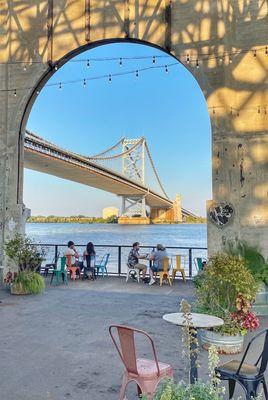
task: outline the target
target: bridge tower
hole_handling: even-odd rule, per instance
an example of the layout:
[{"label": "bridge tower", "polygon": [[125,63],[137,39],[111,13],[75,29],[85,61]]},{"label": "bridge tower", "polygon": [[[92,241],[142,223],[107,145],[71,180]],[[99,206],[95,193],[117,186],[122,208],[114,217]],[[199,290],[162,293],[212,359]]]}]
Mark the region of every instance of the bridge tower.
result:
[{"label": "bridge tower", "polygon": [[[122,171],[123,175],[133,181],[140,183],[141,185],[145,185],[145,138],[132,139],[128,139],[124,138],[122,141]],[[146,214],[146,207],[145,196],[140,196],[122,195],[122,212],[118,223],[133,223],[135,220],[135,223],[149,223],[149,219]],[[132,219],[136,217],[139,219]],[[132,148],[131,152],[128,151]]]}]

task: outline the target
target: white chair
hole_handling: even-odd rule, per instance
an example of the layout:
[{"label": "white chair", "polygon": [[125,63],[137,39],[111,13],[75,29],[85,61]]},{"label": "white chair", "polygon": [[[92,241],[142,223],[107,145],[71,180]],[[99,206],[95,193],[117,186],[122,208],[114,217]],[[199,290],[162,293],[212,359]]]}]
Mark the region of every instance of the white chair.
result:
[{"label": "white chair", "polygon": [[127,272],[126,281],[127,283],[131,272],[131,271],[135,271],[138,283],[139,283],[140,279],[140,270],[128,264],[127,265]]}]

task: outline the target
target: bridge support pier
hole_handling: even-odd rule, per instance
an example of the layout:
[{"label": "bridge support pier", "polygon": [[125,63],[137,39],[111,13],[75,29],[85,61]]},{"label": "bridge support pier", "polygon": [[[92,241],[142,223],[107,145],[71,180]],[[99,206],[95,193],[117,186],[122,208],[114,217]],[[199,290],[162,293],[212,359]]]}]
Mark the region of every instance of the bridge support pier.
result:
[{"label": "bridge support pier", "polygon": [[180,195],[176,195],[176,197],[173,203],[173,207],[169,209],[163,209],[153,208],[151,209],[151,213],[150,215],[152,223],[179,223],[183,222],[182,212],[181,201],[181,197]]},{"label": "bridge support pier", "polygon": [[122,211],[121,216],[118,221],[119,224],[150,224],[150,219],[151,218],[147,217],[146,211],[146,207],[145,196],[122,196]]}]

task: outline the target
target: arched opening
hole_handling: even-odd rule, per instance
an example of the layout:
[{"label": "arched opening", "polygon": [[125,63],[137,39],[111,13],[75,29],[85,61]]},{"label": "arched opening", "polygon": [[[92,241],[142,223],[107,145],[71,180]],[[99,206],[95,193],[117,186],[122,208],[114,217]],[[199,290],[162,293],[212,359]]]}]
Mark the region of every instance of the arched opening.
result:
[{"label": "arched opening", "polygon": [[[86,156],[90,156],[99,153],[113,145],[120,137],[125,136],[134,139],[141,136],[145,136],[161,179],[170,199],[174,199],[177,192],[182,195],[183,207],[197,215],[205,217],[205,200],[211,198],[211,142],[210,123],[204,96],[194,76],[172,56],[160,48],[141,41],[127,41],[123,40],[98,42],[78,49],[66,56],[46,72],[34,90],[25,111],[22,127],[27,129],[65,149]],[[33,209],[33,214],[56,215],[75,215],[100,216],[103,208],[110,205],[120,209],[121,204],[114,194],[105,194],[97,189],[26,171],[25,184],[25,204]],[[183,234],[178,243],[187,245],[188,236]],[[203,235],[202,247],[206,247],[206,236],[204,228]],[[99,208],[87,207],[93,199]],[[68,208],[76,204],[71,211],[61,206],[68,203]],[[54,198],[55,189],[62,194]],[[41,89],[47,83],[55,85]],[[42,188],[46,188],[46,196],[42,195]],[[38,207],[33,208],[33,196]],[[30,114],[29,123],[25,125]]]}]

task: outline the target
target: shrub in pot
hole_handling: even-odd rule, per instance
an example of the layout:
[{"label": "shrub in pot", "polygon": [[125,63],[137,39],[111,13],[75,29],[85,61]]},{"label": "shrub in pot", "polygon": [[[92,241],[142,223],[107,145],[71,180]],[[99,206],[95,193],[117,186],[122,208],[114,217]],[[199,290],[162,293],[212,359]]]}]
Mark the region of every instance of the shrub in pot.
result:
[{"label": "shrub in pot", "polygon": [[16,234],[14,237],[5,243],[5,253],[6,255],[16,268],[16,272],[8,272],[4,280],[6,284],[10,286],[11,292],[13,294],[39,294],[44,290],[45,286],[44,280],[38,272],[40,269],[41,263],[45,254],[43,249],[39,252],[37,245],[24,235]]},{"label": "shrub in pot", "polygon": [[242,351],[243,347],[244,336],[247,332],[258,328],[259,324],[258,318],[251,310],[252,304],[255,299],[257,290],[257,283],[248,269],[244,260],[236,256],[225,254],[218,254],[211,258],[202,274],[201,281],[199,279],[196,289],[197,300],[196,305],[196,311],[218,316],[224,320],[224,325],[218,328],[211,330],[201,330],[201,341],[206,349],[211,343],[216,346],[219,352],[228,354]]}]

